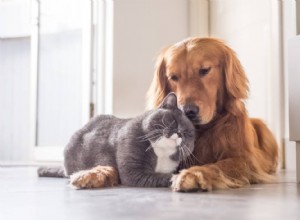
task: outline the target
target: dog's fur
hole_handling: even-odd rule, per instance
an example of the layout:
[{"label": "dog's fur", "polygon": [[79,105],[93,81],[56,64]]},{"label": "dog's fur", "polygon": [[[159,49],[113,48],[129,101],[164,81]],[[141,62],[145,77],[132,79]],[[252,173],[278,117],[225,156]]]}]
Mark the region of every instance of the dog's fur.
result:
[{"label": "dog's fur", "polygon": [[248,81],[241,65],[233,50],[220,40],[213,38],[190,38],[170,46],[163,50],[157,61],[154,79],[148,93],[150,107],[157,107],[169,92],[175,92],[178,98],[178,106],[192,104],[200,108],[198,115],[193,121],[197,129],[197,139],[194,152],[195,157],[194,161],[196,166],[183,170],[173,178],[173,190],[177,191],[204,190],[209,190],[225,188],[234,188],[253,183],[264,183],[272,181],[277,167],[278,153],[278,147],[272,133],[261,120],[249,118],[243,101],[248,97]]}]

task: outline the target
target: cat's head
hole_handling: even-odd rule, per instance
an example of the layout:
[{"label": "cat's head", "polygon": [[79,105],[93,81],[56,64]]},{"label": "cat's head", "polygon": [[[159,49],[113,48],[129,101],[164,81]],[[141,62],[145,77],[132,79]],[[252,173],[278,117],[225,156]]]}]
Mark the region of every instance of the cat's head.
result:
[{"label": "cat's head", "polygon": [[183,160],[192,153],[194,149],[195,131],[194,127],[192,123],[181,110],[177,107],[177,96],[173,93],[169,93],[165,98],[159,107],[155,110],[150,112],[150,114],[144,119],[143,124],[143,129],[145,134],[147,138],[151,143],[153,148],[175,148],[176,150],[173,156],[176,155],[176,160]]}]

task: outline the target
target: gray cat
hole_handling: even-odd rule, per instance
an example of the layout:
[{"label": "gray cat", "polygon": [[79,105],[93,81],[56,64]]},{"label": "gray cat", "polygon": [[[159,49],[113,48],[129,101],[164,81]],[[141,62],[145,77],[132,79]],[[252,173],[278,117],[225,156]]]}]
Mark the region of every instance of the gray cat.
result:
[{"label": "gray cat", "polygon": [[164,100],[158,109],[148,111],[138,117],[131,119],[120,119],[113,116],[101,115],[94,118],[73,135],[64,152],[64,168],[53,168],[41,167],[38,171],[39,176],[54,176],[59,177],[69,176],[79,171],[90,169],[97,166],[109,166],[114,168],[118,171],[121,184],[129,186],[152,187],[166,187],[170,185],[172,174],[178,167],[179,163],[187,159],[194,149],[195,132],[192,124],[182,111],[177,108],[177,98],[174,93],[170,93]]}]

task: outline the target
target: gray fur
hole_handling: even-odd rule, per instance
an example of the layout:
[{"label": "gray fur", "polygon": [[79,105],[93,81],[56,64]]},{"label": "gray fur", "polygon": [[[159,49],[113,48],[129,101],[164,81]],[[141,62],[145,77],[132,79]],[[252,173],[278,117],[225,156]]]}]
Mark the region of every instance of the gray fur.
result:
[{"label": "gray fur", "polygon": [[[106,166],[111,166],[117,169],[119,173],[121,184],[129,186],[165,187],[170,185],[171,173],[156,173],[155,170],[157,160],[157,156],[154,151],[151,144],[163,136],[168,137],[175,133],[182,135],[182,143],[176,148],[176,152],[169,157],[179,164],[180,160],[184,160],[188,156],[188,152],[192,152],[194,147],[195,132],[192,124],[188,119],[177,107],[177,99],[175,94],[171,93],[166,97],[161,105],[158,109],[149,111],[133,119],[120,119],[113,116],[105,115],[101,115],[94,118],[73,135],[64,152],[64,165],[66,177],[78,171],[89,169],[99,165]],[[189,148],[182,154],[182,148]],[[39,174],[44,173],[40,169]]]},{"label": "gray fur", "polygon": [[38,172],[38,176],[41,177],[60,177],[62,178],[67,177],[65,174],[63,167],[59,166],[55,167],[53,167],[41,166],[43,167],[39,167],[37,171]]}]

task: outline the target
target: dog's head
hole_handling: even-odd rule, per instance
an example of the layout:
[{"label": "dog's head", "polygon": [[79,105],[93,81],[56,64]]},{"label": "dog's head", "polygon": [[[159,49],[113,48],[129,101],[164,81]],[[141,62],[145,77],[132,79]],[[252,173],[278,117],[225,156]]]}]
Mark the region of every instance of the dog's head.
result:
[{"label": "dog's head", "polygon": [[149,105],[152,107],[158,106],[169,92],[175,92],[178,98],[178,105],[195,124],[207,124],[218,114],[226,111],[235,112],[239,102],[247,97],[248,91],[248,82],[243,69],[233,50],[228,47],[220,40],[212,38],[190,38],[170,46],[162,51],[157,61],[154,78],[150,89],[148,93]]}]

